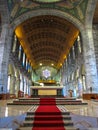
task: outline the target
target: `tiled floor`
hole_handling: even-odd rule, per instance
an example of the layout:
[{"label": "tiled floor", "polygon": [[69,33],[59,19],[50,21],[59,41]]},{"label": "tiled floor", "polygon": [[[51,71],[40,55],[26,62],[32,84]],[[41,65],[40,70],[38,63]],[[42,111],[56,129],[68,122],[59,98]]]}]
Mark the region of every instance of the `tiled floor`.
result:
[{"label": "tiled floor", "polygon": [[91,101],[89,100],[90,101],[84,100],[86,101],[83,101],[88,103],[88,105],[70,105],[72,106],[67,105],[65,106],[66,110],[67,110],[73,113],[73,114],[85,116],[98,117],[98,102]]},{"label": "tiled floor", "polygon": [[[98,102],[90,101],[85,100],[85,101],[82,102],[88,102],[88,105],[66,105],[61,106],[61,110],[64,111],[70,111],[72,115],[73,121],[76,127],[79,127],[81,130],[85,128],[93,128],[97,129],[98,127]],[[13,117],[22,115],[26,113],[27,111],[36,110],[36,107],[33,106],[33,109],[32,106],[21,106],[17,105],[19,106],[16,105],[12,106],[14,105],[7,106],[7,102],[12,102],[12,100],[0,100],[0,123],[2,124],[2,120],[1,119],[3,119],[5,117],[10,117],[14,116]],[[20,122],[16,123],[19,125],[20,125]],[[1,128],[3,128],[3,124],[2,126],[1,124],[2,127],[0,127]],[[6,124],[5,129],[7,126]],[[10,128],[10,127],[11,126],[7,127]],[[88,130],[88,129],[84,129],[86,130]],[[15,130],[17,129],[12,129]]]},{"label": "tiled floor", "polygon": [[[87,116],[98,117],[98,102],[90,101],[91,100],[86,100],[82,102],[86,102],[89,104],[87,105],[67,105],[63,106],[63,110],[64,109],[73,113],[79,115]],[[12,102],[12,100],[0,100],[0,117],[11,116],[20,115],[24,113],[30,109],[31,108],[31,104],[30,106],[18,106],[20,105],[16,106],[18,105],[13,106],[9,105],[11,106],[7,106],[7,102]]]},{"label": "tiled floor", "polygon": [[16,106],[18,105],[14,106],[7,106],[7,102],[12,102],[12,100],[0,100],[0,117],[2,117],[15,116],[20,115],[24,113],[30,109],[32,107],[30,106]]}]

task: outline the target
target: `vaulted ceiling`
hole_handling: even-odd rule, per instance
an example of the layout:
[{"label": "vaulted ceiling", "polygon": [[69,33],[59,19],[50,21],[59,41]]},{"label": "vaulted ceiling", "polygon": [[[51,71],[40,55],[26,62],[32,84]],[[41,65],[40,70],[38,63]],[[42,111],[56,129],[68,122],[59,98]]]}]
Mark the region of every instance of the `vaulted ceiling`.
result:
[{"label": "vaulted ceiling", "polygon": [[17,36],[19,39],[23,47],[28,59],[29,59],[31,63],[33,68],[36,69],[41,66],[39,65],[41,64],[45,66],[53,66],[58,69],[60,68],[64,61],[64,60],[69,52],[69,51],[78,35],[79,32],[77,28],[72,24],[66,20],[55,16],[46,15],[44,16],[39,16],[29,19],[18,26],[15,31]]}]

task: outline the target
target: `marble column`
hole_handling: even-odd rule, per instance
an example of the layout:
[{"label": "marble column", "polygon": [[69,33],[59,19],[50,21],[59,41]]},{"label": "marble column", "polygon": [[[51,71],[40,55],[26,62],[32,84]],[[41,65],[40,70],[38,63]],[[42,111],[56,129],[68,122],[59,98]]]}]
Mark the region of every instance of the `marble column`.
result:
[{"label": "marble column", "polygon": [[8,67],[9,57],[11,45],[11,43],[12,35],[11,37],[12,32],[11,34],[12,31],[9,26],[9,13],[7,3],[7,1],[1,0],[0,1],[0,7],[1,23],[1,28],[0,41],[0,91],[1,89],[3,86],[3,91],[1,92],[1,90],[0,93],[5,93],[4,94],[8,93],[7,87],[8,75]]},{"label": "marble column", "polygon": [[83,49],[84,60],[86,76],[86,92],[89,92],[90,88],[91,86],[93,91],[92,92],[98,93],[98,77],[97,73],[96,60],[95,55],[94,44],[92,32],[92,28],[91,26],[87,26],[82,32]]},{"label": "marble column", "polygon": [[3,92],[1,93],[7,93],[8,92],[7,88],[8,74],[8,67],[9,57],[11,45],[11,41],[10,30],[8,28],[8,24],[3,24],[2,26],[2,30],[0,40],[0,88],[3,87]]}]

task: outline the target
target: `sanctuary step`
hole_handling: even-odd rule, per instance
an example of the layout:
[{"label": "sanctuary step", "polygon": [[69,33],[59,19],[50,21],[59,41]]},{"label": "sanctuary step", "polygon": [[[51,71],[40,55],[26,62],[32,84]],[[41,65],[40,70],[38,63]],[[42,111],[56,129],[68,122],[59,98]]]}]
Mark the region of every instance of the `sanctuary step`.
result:
[{"label": "sanctuary step", "polygon": [[[27,112],[27,118],[26,116],[24,123],[23,121],[23,126],[26,127],[33,127],[33,126],[37,127],[35,126],[40,127],[54,127],[52,128],[56,127],[65,126],[63,127],[68,126],[73,126],[73,122],[71,121],[70,112],[63,112],[61,118],[59,115],[61,114],[58,112],[40,112],[36,113],[36,117],[35,117],[33,112]],[[63,124],[61,121],[63,118]],[[34,120],[36,120],[35,124],[34,121]],[[32,115],[34,116],[29,116]]]},{"label": "sanctuary step", "polygon": [[[63,97],[57,97],[54,99],[59,100],[76,100],[76,98],[72,97],[65,97],[67,98]],[[40,98],[36,97],[32,98],[19,98],[19,100],[40,100]],[[46,98],[51,98],[49,97],[48,97]]]},{"label": "sanctuary step", "polygon": [[[36,119],[39,120],[43,120],[42,116],[40,116],[40,115],[36,117],[33,115],[27,115],[25,119],[26,120],[30,120],[28,121]],[[59,120],[62,119],[57,115],[56,117],[52,115],[46,116],[48,115],[44,115],[44,120],[51,120],[49,119],[53,120],[57,119],[55,120]],[[71,117],[68,115],[64,115],[62,118],[64,120],[71,120]]]},{"label": "sanctuary step", "polygon": [[[45,114],[43,115],[47,114],[46,115],[48,114],[51,115],[56,115],[56,116],[60,114],[56,112],[52,113],[54,112],[49,112],[45,113],[43,112],[40,112],[36,113],[36,114],[41,115]],[[27,115],[35,115],[35,113],[36,112],[27,112]],[[62,112],[62,115],[70,115],[70,112]]]},{"label": "sanctuary step", "polygon": [[[33,130],[33,127],[37,129],[35,130],[62,130],[62,126],[63,126],[65,130],[80,130],[77,128],[75,128],[73,123],[71,119],[70,112],[62,112],[61,115],[62,113],[63,125],[62,122],[60,120],[59,114],[61,113],[55,112],[40,112],[36,113],[37,118],[36,116],[35,118],[35,114],[34,112],[27,112],[27,115],[24,122],[23,121],[23,126],[22,126],[17,130]],[[34,118],[36,121],[34,124]]]},{"label": "sanctuary step", "polygon": [[[80,130],[77,128],[72,127],[74,126],[68,126],[64,127],[65,129],[66,130]],[[18,130],[32,130],[32,127],[19,127],[21,128],[17,129]],[[55,128],[54,126],[54,130],[61,130],[61,128],[56,128],[58,127]],[[51,129],[50,127],[49,129],[47,128],[46,130],[53,130],[53,128]],[[44,127],[43,130],[45,130],[45,129]]]},{"label": "sanctuary step", "polygon": [[80,100],[72,99],[67,99],[66,101],[66,98],[36,98],[32,99],[34,98],[19,98],[21,99],[13,100],[13,102],[8,102],[7,105],[40,105],[41,102],[41,105],[50,105],[48,104],[53,105],[54,103],[54,99],[55,99],[55,104],[58,105],[87,105],[87,103],[83,103],[82,100],[78,99]]},{"label": "sanctuary step", "polygon": [[[65,101],[66,102],[82,102],[82,100],[72,100],[68,99],[70,100],[60,99],[55,99],[56,102],[64,101],[63,102]],[[27,101],[32,102],[36,102],[34,101],[39,102],[40,100],[41,99],[32,100],[26,99],[28,100],[17,100],[15,101],[25,102]],[[47,100],[49,99],[45,100],[43,101],[49,101]],[[51,101],[52,101],[52,100],[51,99]]]},{"label": "sanctuary step", "polygon": [[68,122],[66,119],[62,125],[62,122],[60,121],[55,120],[57,121],[53,120],[55,121],[51,120],[42,122],[44,121],[40,121],[40,123],[38,119],[38,121],[35,121],[37,122],[33,124],[33,121],[24,121],[23,126],[26,127],[32,126],[33,128],[33,126],[40,127],[59,127],[64,125],[65,126],[73,126],[73,122],[68,120]]},{"label": "sanctuary step", "polygon": [[[30,101],[27,102],[15,101],[12,103],[7,103],[7,105],[39,105],[41,103],[37,102],[28,102]],[[77,102],[73,101],[71,102],[59,101],[61,102],[56,102],[56,105],[87,105],[88,103]],[[47,103],[42,103],[42,105],[49,105],[48,101]],[[52,101],[50,104],[51,105],[53,105]]]},{"label": "sanctuary step", "polygon": [[[27,112],[27,116],[25,117],[25,121],[23,123],[22,129],[30,127],[33,127],[31,128],[29,129],[36,130],[66,130],[66,127],[72,128],[72,130],[74,130],[74,125],[71,119],[70,112],[68,111],[62,111],[58,108],[56,104],[57,104],[56,99],[54,98],[41,98],[39,102],[38,100],[39,104],[39,106],[37,108],[35,112],[29,111]],[[20,101],[22,103],[26,102],[25,103],[28,101]],[[32,101],[29,101],[30,104],[32,104]],[[21,130],[21,126],[20,129]],[[68,101],[67,102],[68,104]],[[80,102],[81,104],[81,101]]]}]

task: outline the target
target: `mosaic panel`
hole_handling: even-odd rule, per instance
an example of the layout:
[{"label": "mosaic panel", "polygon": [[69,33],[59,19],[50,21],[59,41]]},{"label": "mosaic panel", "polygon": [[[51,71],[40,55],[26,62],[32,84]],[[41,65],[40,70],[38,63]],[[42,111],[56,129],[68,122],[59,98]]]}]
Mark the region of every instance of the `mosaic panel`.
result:
[{"label": "mosaic panel", "polygon": [[86,10],[87,6],[88,0],[53,0],[49,2],[48,0],[46,3],[46,0],[27,0],[29,1],[25,0],[24,1],[16,0],[8,0],[8,5],[11,17],[11,21],[18,17],[24,13],[29,12],[27,11],[35,10],[43,8],[43,9],[46,8],[44,9],[48,8],[60,10],[68,13],[72,15],[82,21],[84,20]]}]

